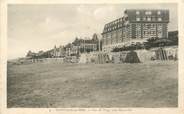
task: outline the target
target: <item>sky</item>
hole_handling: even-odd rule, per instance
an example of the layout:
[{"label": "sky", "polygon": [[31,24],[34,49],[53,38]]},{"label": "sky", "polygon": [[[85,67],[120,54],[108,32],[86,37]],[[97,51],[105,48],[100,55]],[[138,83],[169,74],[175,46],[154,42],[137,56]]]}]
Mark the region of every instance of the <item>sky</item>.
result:
[{"label": "sky", "polygon": [[42,4],[43,5],[34,4],[30,5],[26,4],[16,4],[12,5],[8,5],[8,59],[12,59],[20,57],[24,57],[29,50],[34,51],[32,52],[37,52],[41,50],[45,51],[51,49],[55,46],[65,45],[70,42],[72,42],[76,37],[81,38],[87,37],[91,38],[94,33],[101,34],[103,30],[104,25],[107,23],[123,16],[124,9],[168,9],[170,12],[170,21],[168,27],[168,31],[178,30],[177,4],[54,4],[50,5]]}]

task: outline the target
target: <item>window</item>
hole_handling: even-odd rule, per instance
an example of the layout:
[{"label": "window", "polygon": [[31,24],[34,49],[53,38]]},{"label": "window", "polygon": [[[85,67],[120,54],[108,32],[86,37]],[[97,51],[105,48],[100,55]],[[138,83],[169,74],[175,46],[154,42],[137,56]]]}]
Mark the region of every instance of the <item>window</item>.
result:
[{"label": "window", "polygon": [[145,19],[147,18],[143,17],[143,21],[147,20]]},{"label": "window", "polygon": [[151,27],[151,25],[149,24],[147,24],[147,28],[150,29]]},{"label": "window", "polygon": [[156,21],[156,18],[154,17],[152,17],[152,21]]},{"label": "window", "polygon": [[136,18],[136,21],[140,21],[140,18]]},{"label": "window", "polygon": [[137,29],[141,29],[141,25],[140,24],[136,24],[137,28]]},{"label": "window", "polygon": [[161,11],[157,11],[157,15],[160,15],[161,13]]},{"label": "window", "polygon": [[158,18],[158,21],[162,21],[162,18]]},{"label": "window", "polygon": [[153,28],[157,27],[155,26],[157,25],[153,24]]},{"label": "window", "polygon": [[146,11],[145,14],[147,15],[151,15],[153,13],[150,11]]},{"label": "window", "polygon": [[144,36],[146,33],[146,31],[143,31]]},{"label": "window", "polygon": [[152,28],[156,27],[155,26],[155,24],[151,24]]},{"label": "window", "polygon": [[138,11],[136,11],[136,14],[139,15],[141,13]]},{"label": "window", "polygon": [[151,18],[149,17],[148,16],[147,21],[151,21]]}]

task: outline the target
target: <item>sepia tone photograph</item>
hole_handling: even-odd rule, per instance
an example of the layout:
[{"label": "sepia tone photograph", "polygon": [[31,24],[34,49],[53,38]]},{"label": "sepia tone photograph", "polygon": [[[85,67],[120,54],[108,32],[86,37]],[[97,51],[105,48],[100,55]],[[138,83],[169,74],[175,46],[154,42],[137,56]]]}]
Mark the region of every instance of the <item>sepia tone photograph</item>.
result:
[{"label": "sepia tone photograph", "polygon": [[7,7],[7,51],[8,55],[7,66],[7,108],[115,108],[113,107],[122,108],[130,107],[137,108],[178,108],[178,59],[178,5],[175,3],[155,3],[153,4],[9,4]]}]

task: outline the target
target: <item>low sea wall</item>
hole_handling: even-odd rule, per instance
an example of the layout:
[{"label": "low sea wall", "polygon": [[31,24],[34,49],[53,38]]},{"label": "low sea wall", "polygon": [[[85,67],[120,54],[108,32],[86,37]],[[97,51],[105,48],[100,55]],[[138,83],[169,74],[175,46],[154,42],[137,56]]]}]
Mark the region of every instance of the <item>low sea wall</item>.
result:
[{"label": "low sea wall", "polygon": [[[79,58],[78,58],[75,56],[70,56],[63,58],[48,58],[30,59],[26,59],[20,60],[17,62],[15,63],[14,61],[14,64],[22,64],[39,63],[37,62],[46,63],[95,63],[99,64],[108,63],[122,63],[124,62],[127,55],[130,51],[123,51],[121,52],[113,52],[107,53],[103,52],[99,52],[85,53],[81,54]],[[178,58],[178,47],[176,46],[170,46],[168,47],[161,47],[153,48],[149,50],[144,49],[138,50],[134,50],[137,54],[137,56],[141,63],[142,62],[147,62],[159,60],[164,61],[173,60],[177,60]]]}]

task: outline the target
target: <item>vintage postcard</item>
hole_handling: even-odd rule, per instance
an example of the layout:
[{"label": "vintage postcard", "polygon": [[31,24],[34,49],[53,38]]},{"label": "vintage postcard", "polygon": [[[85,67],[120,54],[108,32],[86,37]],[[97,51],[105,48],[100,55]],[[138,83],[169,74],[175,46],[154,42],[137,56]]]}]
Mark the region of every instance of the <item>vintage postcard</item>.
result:
[{"label": "vintage postcard", "polygon": [[56,113],[126,113],[131,114],[158,113],[163,114],[167,113],[172,114],[182,114],[184,97],[183,90],[184,73],[182,69],[183,65],[183,45],[184,17],[182,13],[184,4],[183,0],[174,1],[170,0],[156,1],[114,1],[62,1],[25,1],[17,0],[13,1],[1,1],[1,34],[1,65],[0,69],[1,73],[0,85],[1,109],[2,114],[23,114],[41,113],[45,114]]}]

